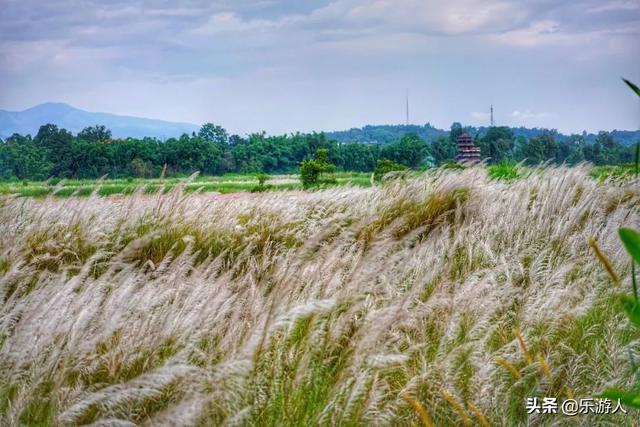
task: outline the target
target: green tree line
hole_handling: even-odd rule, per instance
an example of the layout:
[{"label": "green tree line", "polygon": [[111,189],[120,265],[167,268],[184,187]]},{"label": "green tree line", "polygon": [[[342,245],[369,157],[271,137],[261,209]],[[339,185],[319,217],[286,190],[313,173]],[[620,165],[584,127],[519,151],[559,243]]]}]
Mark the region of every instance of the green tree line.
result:
[{"label": "green tree line", "polygon": [[[326,150],[326,162],[346,171],[370,172],[375,170],[379,160],[385,159],[410,168],[419,168],[454,161],[456,154],[456,138],[465,130],[458,122],[452,125],[448,136],[441,136],[427,142],[414,132],[407,133],[395,142],[384,144],[341,143],[328,139],[324,133],[299,133],[277,136],[268,136],[263,132],[245,136],[229,135],[224,128],[209,123],[204,125],[199,132],[163,141],[153,138],[113,139],[110,130],[98,125],[86,128],[76,135],[51,124],[42,125],[35,136],[15,134],[0,143],[0,179],[19,179],[42,180],[50,177],[73,178],[95,178],[106,175],[112,178],[158,176],[164,167],[170,175],[190,174],[196,171],[209,175],[218,175],[226,173],[285,173],[298,171],[302,161],[314,158],[318,150]],[[565,141],[558,141],[552,132],[533,138],[515,137],[509,127],[492,127],[482,134],[474,135],[483,157],[491,164],[506,160],[523,161],[532,164],[547,162],[574,164],[585,160],[598,165],[628,163],[633,159],[633,147],[617,144],[609,133],[601,132],[594,143],[587,142],[582,135],[574,135]]]}]

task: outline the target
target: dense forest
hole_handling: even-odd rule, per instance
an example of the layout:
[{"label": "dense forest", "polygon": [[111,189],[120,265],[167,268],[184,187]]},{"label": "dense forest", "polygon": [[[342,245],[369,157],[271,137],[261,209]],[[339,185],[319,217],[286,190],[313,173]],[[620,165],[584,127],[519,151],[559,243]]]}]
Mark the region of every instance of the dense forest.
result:
[{"label": "dense forest", "polygon": [[324,133],[296,134],[276,136],[257,133],[243,137],[228,134],[224,128],[207,123],[196,133],[162,141],[154,138],[134,139],[114,139],[108,129],[99,125],[86,128],[76,135],[51,124],[41,126],[35,137],[15,134],[0,143],[0,179],[42,180],[51,177],[78,178],[94,178],[106,175],[112,178],[123,177],[157,177],[163,168],[171,175],[189,174],[199,170],[204,174],[217,175],[227,173],[284,173],[297,171],[301,161],[314,156],[318,149],[327,149],[328,160],[340,170],[369,172],[374,170],[378,160],[387,159],[411,168],[426,167],[452,161],[456,154],[456,137],[466,130],[474,136],[483,156],[489,164],[507,160],[522,161],[531,164],[549,162],[573,164],[588,161],[598,165],[627,163],[632,161],[633,149],[631,145],[617,142],[612,133],[601,132],[592,139],[583,134],[559,137],[557,132],[545,131],[528,138],[508,127],[465,128],[455,122],[447,133],[435,130],[424,137],[424,132],[408,127],[404,133],[382,143],[348,143],[337,141]]},{"label": "dense forest", "polygon": [[[368,125],[361,128],[353,128],[348,130],[328,132],[326,134],[329,139],[339,142],[384,143],[391,143],[400,139],[404,134],[414,132],[427,141],[432,141],[440,137],[448,136],[449,132],[435,127],[427,123],[422,126],[413,124],[405,125]],[[523,137],[528,139],[550,133],[557,141],[566,142],[573,139],[576,135],[569,135],[561,133],[554,129],[515,127],[510,127],[514,137]],[[640,140],[640,130],[633,131],[627,130],[614,130],[608,133],[615,141],[623,145],[630,145]],[[465,128],[472,136],[483,135],[491,128],[470,126]],[[592,133],[582,132],[580,135],[586,143],[595,143],[599,135]]]}]

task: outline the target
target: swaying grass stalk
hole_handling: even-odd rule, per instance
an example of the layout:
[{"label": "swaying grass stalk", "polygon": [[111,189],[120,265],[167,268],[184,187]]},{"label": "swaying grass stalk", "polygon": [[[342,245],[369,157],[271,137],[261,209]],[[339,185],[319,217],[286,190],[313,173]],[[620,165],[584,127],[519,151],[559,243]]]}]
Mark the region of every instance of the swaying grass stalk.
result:
[{"label": "swaying grass stalk", "polygon": [[418,417],[422,422],[425,427],[434,427],[435,425],[431,419],[427,411],[421,403],[409,395],[404,392],[401,396],[413,409]]},{"label": "swaying grass stalk", "polygon": [[474,403],[468,401],[467,405],[471,410],[476,418],[479,424],[483,427],[489,427],[490,425],[489,421],[487,419],[482,412]]},{"label": "swaying grass stalk", "polygon": [[533,363],[533,360],[523,337],[519,329],[514,329],[514,335],[516,335],[518,342],[526,361],[529,364]]},{"label": "swaying grass stalk", "polygon": [[538,354],[537,357],[542,372],[549,382],[552,383],[553,381],[553,377],[551,369],[547,362],[542,354]]},{"label": "swaying grass stalk", "polygon": [[511,373],[514,378],[520,379],[521,375],[517,368],[507,360],[502,357],[499,356],[495,358],[495,362],[500,366],[504,368]]},{"label": "swaying grass stalk", "polygon": [[593,239],[589,239],[589,245],[593,250],[598,259],[602,264],[611,278],[614,283],[617,284],[620,282],[620,278],[615,271],[610,261],[600,248],[596,240],[592,238]]},{"label": "swaying grass stalk", "polygon": [[458,415],[465,426],[470,426],[472,423],[466,412],[462,406],[451,393],[444,389],[441,392],[445,399],[453,409]]}]

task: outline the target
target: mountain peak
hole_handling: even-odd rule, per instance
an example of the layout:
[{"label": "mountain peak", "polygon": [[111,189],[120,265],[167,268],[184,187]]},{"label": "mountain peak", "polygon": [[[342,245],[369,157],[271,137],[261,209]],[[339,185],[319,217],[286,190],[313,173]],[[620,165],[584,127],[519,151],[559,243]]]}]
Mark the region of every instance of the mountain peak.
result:
[{"label": "mountain peak", "polygon": [[[64,111],[77,110],[76,108],[68,104],[60,102],[46,102],[18,111],[6,111],[12,113],[22,113],[30,111],[55,110],[60,111]],[[7,110],[3,110],[1,111],[5,111]]]},{"label": "mountain peak", "polygon": [[48,107],[56,107],[72,109],[76,109],[76,108],[66,103],[60,102],[47,102],[36,105],[35,107],[31,107],[31,109],[35,108]]},{"label": "mountain peak", "polygon": [[0,111],[0,138],[6,138],[14,133],[35,135],[40,126],[49,123],[76,133],[89,126],[103,125],[110,129],[114,137],[155,137],[163,139],[179,136],[184,133],[190,133],[198,130],[198,126],[188,123],[179,123],[145,118],[124,116],[106,113],[84,111],[66,103],[58,102],[46,102],[21,111]]}]

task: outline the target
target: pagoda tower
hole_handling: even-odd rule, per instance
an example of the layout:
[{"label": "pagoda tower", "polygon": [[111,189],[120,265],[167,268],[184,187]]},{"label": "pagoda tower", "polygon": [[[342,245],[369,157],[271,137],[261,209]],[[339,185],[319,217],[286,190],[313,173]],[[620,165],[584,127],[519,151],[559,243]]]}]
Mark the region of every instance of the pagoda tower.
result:
[{"label": "pagoda tower", "polygon": [[480,161],[480,149],[475,146],[473,138],[466,132],[463,132],[457,139],[458,155],[457,153],[456,161],[459,163],[474,163]]}]

